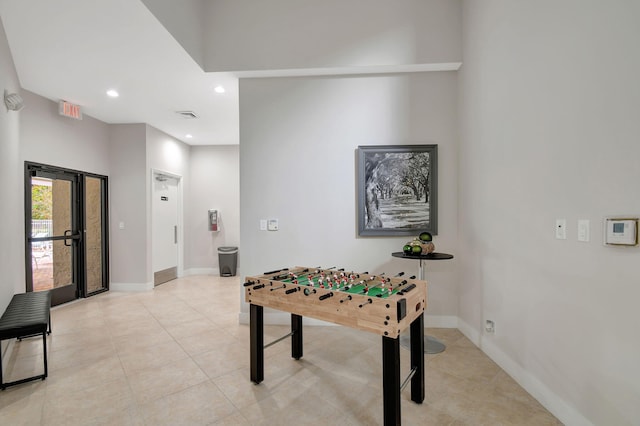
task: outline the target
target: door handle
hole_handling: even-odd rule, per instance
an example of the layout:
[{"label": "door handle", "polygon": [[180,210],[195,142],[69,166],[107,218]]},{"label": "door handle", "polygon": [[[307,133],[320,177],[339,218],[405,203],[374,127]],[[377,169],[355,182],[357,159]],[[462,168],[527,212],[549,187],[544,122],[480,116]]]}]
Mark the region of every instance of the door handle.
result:
[{"label": "door handle", "polygon": [[[73,230],[65,230],[64,233],[64,237],[67,237],[63,239],[64,243],[65,246],[69,247],[72,245],[69,243],[70,244],[66,243],[70,240],[75,240],[73,239],[81,240],[82,238],[82,234],[80,233],[76,234],[72,234]],[[59,237],[55,239],[61,239]]]},{"label": "door handle", "polygon": [[177,229],[177,225],[174,225],[174,244],[177,244],[178,240],[176,239],[178,239],[177,234],[178,233]]}]

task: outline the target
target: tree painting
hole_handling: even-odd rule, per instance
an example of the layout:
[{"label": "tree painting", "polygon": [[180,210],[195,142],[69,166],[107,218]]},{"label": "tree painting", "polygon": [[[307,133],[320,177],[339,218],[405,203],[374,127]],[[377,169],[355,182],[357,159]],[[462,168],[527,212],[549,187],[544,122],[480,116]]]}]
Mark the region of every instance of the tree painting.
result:
[{"label": "tree painting", "polygon": [[412,235],[419,231],[428,231],[436,234],[437,154],[437,145],[416,145],[414,146],[372,146],[359,148],[359,227],[360,235]]}]

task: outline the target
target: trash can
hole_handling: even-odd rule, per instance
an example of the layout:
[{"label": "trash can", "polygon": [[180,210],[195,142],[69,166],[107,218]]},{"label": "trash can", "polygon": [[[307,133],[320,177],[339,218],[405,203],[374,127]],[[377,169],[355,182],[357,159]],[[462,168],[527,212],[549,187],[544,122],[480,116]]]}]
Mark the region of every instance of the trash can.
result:
[{"label": "trash can", "polygon": [[219,262],[219,266],[220,276],[234,276],[236,275],[238,247],[219,247],[218,250]]}]

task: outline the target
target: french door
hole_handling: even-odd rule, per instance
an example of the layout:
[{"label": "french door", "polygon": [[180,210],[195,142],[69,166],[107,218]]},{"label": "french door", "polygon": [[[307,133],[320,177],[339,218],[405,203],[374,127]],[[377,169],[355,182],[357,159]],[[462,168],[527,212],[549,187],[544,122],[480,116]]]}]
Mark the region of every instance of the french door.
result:
[{"label": "french door", "polygon": [[52,290],[52,305],[56,305],[104,291],[108,289],[108,232],[107,209],[107,177],[45,165],[25,162],[25,234],[27,291]]}]

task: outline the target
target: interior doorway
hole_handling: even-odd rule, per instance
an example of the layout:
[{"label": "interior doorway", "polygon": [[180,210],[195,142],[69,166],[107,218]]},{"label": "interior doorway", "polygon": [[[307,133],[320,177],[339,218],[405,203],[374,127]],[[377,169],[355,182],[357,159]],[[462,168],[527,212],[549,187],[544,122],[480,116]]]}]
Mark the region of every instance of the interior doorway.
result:
[{"label": "interior doorway", "polygon": [[152,179],[152,269],[154,276],[154,287],[169,281],[178,278],[180,237],[179,221],[180,191],[180,177],[165,172],[153,171]]},{"label": "interior doorway", "polygon": [[26,292],[51,290],[52,294],[52,306],[108,290],[108,231],[107,208],[107,177],[38,163],[25,162],[25,242]]}]

